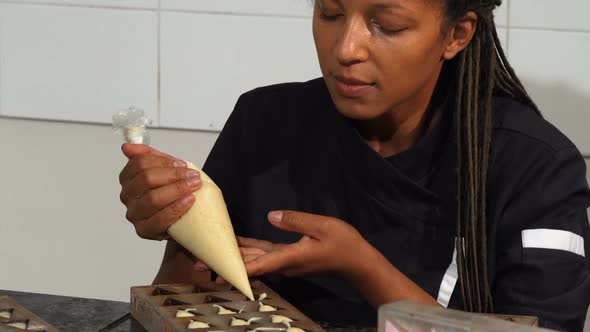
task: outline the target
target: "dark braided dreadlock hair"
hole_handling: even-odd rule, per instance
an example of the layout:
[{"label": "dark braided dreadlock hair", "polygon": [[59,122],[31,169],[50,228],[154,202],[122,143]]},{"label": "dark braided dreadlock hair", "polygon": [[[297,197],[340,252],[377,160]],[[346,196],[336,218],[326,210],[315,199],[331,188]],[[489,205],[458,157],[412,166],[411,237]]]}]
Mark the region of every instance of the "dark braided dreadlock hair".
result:
[{"label": "dark braided dreadlock hair", "polygon": [[458,174],[457,247],[457,261],[460,287],[466,312],[493,312],[493,304],[488,277],[487,265],[486,188],[492,129],[492,96],[508,96],[538,110],[510,65],[500,44],[493,17],[493,10],[501,4],[501,0],[443,0],[446,17],[444,31],[448,31],[448,27],[469,12],[474,12],[478,17],[477,29],[469,45],[453,59],[445,63],[441,77],[447,82],[448,104],[455,117]]}]

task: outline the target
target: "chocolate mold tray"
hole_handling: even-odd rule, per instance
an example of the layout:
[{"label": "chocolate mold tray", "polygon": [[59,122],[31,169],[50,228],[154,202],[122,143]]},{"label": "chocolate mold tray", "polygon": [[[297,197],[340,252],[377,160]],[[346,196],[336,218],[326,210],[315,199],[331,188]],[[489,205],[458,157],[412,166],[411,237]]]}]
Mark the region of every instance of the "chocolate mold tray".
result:
[{"label": "chocolate mold tray", "polygon": [[58,330],[34,314],[17,303],[17,302],[10,298],[5,296],[0,296],[0,331],[3,332],[23,331],[36,332],[58,332]]},{"label": "chocolate mold tray", "polygon": [[256,301],[251,301],[230,285],[222,285],[210,282],[200,283],[192,285],[186,284],[172,284],[131,287],[131,315],[149,331],[175,332],[180,331],[211,332],[215,331],[238,332],[261,331],[276,332],[320,332],[325,330],[315,323],[260,281],[251,281],[252,288]]}]

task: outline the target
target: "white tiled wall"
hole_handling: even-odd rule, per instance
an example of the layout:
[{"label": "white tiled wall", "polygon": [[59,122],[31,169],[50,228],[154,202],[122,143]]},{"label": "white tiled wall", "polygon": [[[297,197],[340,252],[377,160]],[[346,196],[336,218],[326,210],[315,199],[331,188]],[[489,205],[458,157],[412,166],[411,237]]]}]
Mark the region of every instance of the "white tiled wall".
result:
[{"label": "white tiled wall", "polygon": [[[200,128],[204,125],[209,129],[221,128],[232,110],[237,99],[245,90],[283,81],[287,78],[293,81],[304,81],[320,75],[312,39],[310,18],[290,18],[176,13],[162,13],[161,30],[161,125],[165,127],[184,128]],[[220,26],[225,27],[211,34],[211,27]]]},{"label": "white tiled wall", "polygon": [[590,155],[590,132],[587,128],[590,123],[590,58],[590,22],[588,14],[590,10],[590,0],[509,0],[508,13],[508,56],[511,63],[545,116],[577,144],[585,155]]},{"label": "white tiled wall", "polygon": [[[161,127],[220,130],[240,94],[257,86],[280,82],[306,80],[320,75],[311,36],[310,18],[313,0],[57,0],[0,0],[0,115],[108,123],[114,111],[133,105],[146,109]],[[568,135],[586,154],[590,156],[590,135],[586,135],[585,124],[590,122],[590,113],[587,106],[590,100],[590,66],[586,62],[590,52],[590,20],[586,19],[590,4],[588,0],[508,0],[497,9],[496,16],[500,37],[511,62],[546,116]]]},{"label": "white tiled wall", "polygon": [[[509,57],[532,97],[538,104],[546,118],[559,128],[566,129],[568,137],[590,154],[590,133],[588,129],[590,124],[590,64],[587,64],[590,58],[590,33],[563,31],[510,29],[510,36]],[[529,55],[536,54],[534,58]]]},{"label": "white tiled wall", "polygon": [[3,0],[4,3],[27,4],[59,5],[62,6],[93,7],[129,8],[138,9],[142,8],[147,9],[158,9],[159,0]]},{"label": "white tiled wall", "polygon": [[259,15],[307,17],[311,16],[313,11],[312,0],[250,0],[246,1],[236,0],[217,0],[213,1],[207,0],[161,0],[161,7],[165,10],[179,10],[183,11],[190,10],[200,12],[214,12],[230,14],[248,14]]},{"label": "white tiled wall", "polygon": [[508,32],[507,28],[499,27],[497,28],[497,32],[503,48],[506,49],[507,49],[508,39]]},{"label": "white tiled wall", "polygon": [[510,23],[511,27],[524,28],[550,29],[561,30],[590,31],[590,22],[588,14],[590,9],[590,4],[588,0],[509,0]]},{"label": "white tiled wall", "polygon": [[220,131],[240,94],[258,86],[289,81],[304,81],[320,76],[311,33],[312,2],[308,0],[214,0],[0,0],[0,115],[29,118],[104,123],[110,123],[112,114],[132,105],[145,109],[153,119],[155,126]]},{"label": "white tiled wall", "polygon": [[495,9],[494,18],[497,25],[501,27],[507,27],[508,25],[508,6],[505,4]]},{"label": "white tiled wall", "polygon": [[0,3],[0,111],[2,115],[81,121],[109,122],[114,111],[132,104],[141,105],[151,115],[157,115],[157,15],[154,11],[118,10],[98,8],[11,4]]}]

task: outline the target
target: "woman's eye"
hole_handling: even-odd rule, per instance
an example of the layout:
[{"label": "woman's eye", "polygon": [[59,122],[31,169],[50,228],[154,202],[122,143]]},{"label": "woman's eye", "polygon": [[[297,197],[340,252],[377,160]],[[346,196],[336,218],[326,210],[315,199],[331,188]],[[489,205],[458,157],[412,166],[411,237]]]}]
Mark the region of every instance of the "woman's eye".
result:
[{"label": "woman's eye", "polygon": [[376,23],[373,23],[376,29],[381,33],[388,36],[392,36],[396,35],[405,30],[406,29],[393,29],[385,28],[381,25]]},{"label": "woman's eye", "polygon": [[342,15],[338,13],[334,13],[320,12],[320,18],[330,21],[331,20],[335,20],[341,16],[343,16]]}]

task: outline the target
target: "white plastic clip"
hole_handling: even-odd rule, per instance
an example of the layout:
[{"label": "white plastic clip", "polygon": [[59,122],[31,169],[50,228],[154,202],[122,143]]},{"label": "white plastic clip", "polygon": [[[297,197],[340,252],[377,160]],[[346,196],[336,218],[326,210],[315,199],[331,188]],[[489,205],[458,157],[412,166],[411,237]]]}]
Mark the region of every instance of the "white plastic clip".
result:
[{"label": "white plastic clip", "polygon": [[150,135],[145,126],[151,125],[152,121],[145,114],[143,110],[133,106],[128,109],[117,113],[113,117],[113,128],[122,133],[127,143],[136,144],[144,144],[148,145],[150,142]]}]

